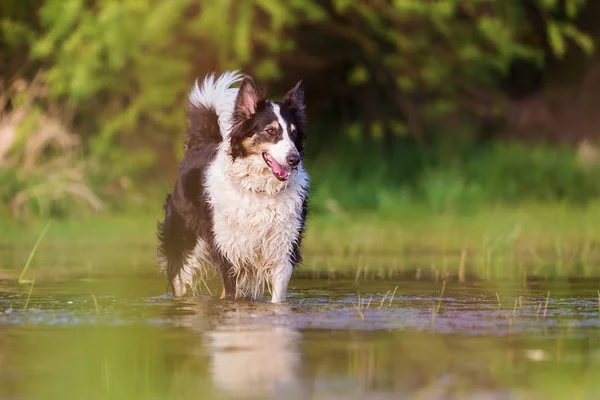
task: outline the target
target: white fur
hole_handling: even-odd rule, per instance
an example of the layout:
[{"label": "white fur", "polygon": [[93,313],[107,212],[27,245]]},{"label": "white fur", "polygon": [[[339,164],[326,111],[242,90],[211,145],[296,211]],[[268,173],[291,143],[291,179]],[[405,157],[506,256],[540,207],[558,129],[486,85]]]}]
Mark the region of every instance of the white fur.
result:
[{"label": "white fur", "polygon": [[[211,269],[207,268],[210,261],[210,255],[208,251],[206,243],[200,238],[198,238],[193,251],[187,258],[178,274],[175,278],[173,282],[174,295],[178,297],[184,296],[187,290],[187,285],[194,289],[200,281],[205,284],[208,277],[207,273]],[[166,259],[160,255],[159,263],[162,271],[166,272],[167,268]]]},{"label": "white fur", "polygon": [[297,156],[297,150],[293,142],[290,137],[285,120],[282,118],[279,105],[275,104],[272,104],[273,110],[276,116],[277,116],[278,122],[282,130],[282,139],[275,144],[270,146],[268,152],[280,165],[284,166],[288,166],[286,158],[289,154],[295,152]]},{"label": "white fur", "polygon": [[232,273],[237,277],[236,286],[236,294],[241,297],[250,296],[255,298],[261,296],[266,283],[274,285],[273,302],[285,301],[285,294],[292,270],[289,260],[300,226],[300,216],[304,199],[308,190],[309,182],[308,176],[300,164],[297,169],[292,171],[288,180],[282,182],[276,179],[259,156],[252,156],[232,162],[228,152],[228,145],[222,142],[215,160],[210,166],[206,178],[206,184],[209,201],[213,209],[213,228],[216,245],[233,267]]},{"label": "white fur", "polygon": [[243,79],[243,75],[236,71],[226,71],[217,80],[213,74],[206,76],[200,88],[197,81],[196,81],[189,95],[190,105],[198,107],[203,107],[214,110],[218,116],[219,124],[221,133],[224,139],[228,136],[231,128],[231,116],[239,88],[231,88],[231,85],[235,84]]},{"label": "white fur", "polygon": [[271,280],[272,302],[277,303],[285,302],[286,298],[287,290],[289,283],[293,270],[293,266],[291,263],[287,262],[281,265],[272,272],[271,276]]}]

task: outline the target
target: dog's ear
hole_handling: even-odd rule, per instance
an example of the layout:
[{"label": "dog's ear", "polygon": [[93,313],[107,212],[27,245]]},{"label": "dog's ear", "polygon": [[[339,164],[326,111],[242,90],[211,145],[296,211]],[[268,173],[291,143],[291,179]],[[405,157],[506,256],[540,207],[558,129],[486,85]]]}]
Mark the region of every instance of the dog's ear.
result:
[{"label": "dog's ear", "polygon": [[236,99],[235,111],[246,119],[250,119],[256,112],[258,104],[263,98],[264,96],[257,87],[254,81],[250,76],[246,75],[243,79]]},{"label": "dog's ear", "polygon": [[305,127],[306,123],[306,119],[304,111],[305,107],[305,102],[303,84],[301,79],[294,87],[287,92],[282,101],[283,106],[294,115],[298,134],[295,139],[295,144],[301,155],[304,153],[304,142],[306,138]]},{"label": "dog's ear", "polygon": [[283,103],[284,107],[292,111],[303,113],[305,106],[303,83],[301,79],[294,87],[287,92],[283,99]]}]

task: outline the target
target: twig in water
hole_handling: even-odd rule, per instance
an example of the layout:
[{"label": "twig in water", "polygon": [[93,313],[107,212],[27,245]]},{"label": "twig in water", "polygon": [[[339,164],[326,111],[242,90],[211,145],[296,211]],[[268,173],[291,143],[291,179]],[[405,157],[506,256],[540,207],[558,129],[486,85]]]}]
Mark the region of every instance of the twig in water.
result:
[{"label": "twig in water", "polygon": [[370,305],[372,300],[372,295],[369,299],[368,303],[367,304],[366,309],[368,309]]},{"label": "twig in water", "polygon": [[361,310],[360,311],[360,307],[355,307],[355,309],[358,315],[361,319],[362,320],[364,320],[364,316]]},{"label": "twig in water", "polygon": [[99,316],[99,310],[97,300],[94,294],[91,295],[94,301],[95,308],[97,316],[98,314]]},{"label": "twig in water", "polygon": [[[387,297],[387,295],[391,292],[388,290],[382,299],[379,307],[378,308],[378,309],[382,309],[381,308],[383,305]],[[599,303],[600,301],[600,293],[599,295]]]},{"label": "twig in water", "polygon": [[500,298],[498,292],[495,292],[497,298],[498,304],[498,309],[502,308],[501,307],[501,303]]},{"label": "twig in water", "polygon": [[393,292],[390,300],[388,306],[391,306],[393,300],[396,292],[398,288],[398,286],[396,286]]},{"label": "twig in water", "polygon": [[543,319],[547,318],[546,317],[547,307],[549,302],[550,292],[549,290],[545,304],[543,316]]},{"label": "twig in water", "polygon": [[443,296],[445,289],[446,281],[443,281],[443,284],[442,289],[440,293],[437,308],[436,313],[438,313],[441,306]]},{"label": "twig in water", "polygon": [[522,297],[520,294],[518,298],[519,304],[519,308],[521,308],[522,310],[523,306],[522,301]]},{"label": "twig in water", "polygon": [[442,300],[445,289],[446,281],[443,281],[443,285],[439,295],[438,303],[436,308],[432,308],[432,322],[435,323],[437,316],[441,307]]},{"label": "twig in water", "polygon": [[542,302],[540,302],[538,308],[536,315],[536,319],[539,319],[539,314],[541,310],[542,304]]},{"label": "twig in water", "polygon": [[28,259],[18,279],[19,284],[29,283],[32,281],[24,280],[24,279],[34,255],[40,243],[47,231],[50,226],[51,222],[50,220],[40,235],[31,251]]},{"label": "twig in water", "polygon": [[23,310],[26,310],[28,306],[29,301],[32,293],[35,281],[35,279],[32,280],[31,285],[29,293]]}]

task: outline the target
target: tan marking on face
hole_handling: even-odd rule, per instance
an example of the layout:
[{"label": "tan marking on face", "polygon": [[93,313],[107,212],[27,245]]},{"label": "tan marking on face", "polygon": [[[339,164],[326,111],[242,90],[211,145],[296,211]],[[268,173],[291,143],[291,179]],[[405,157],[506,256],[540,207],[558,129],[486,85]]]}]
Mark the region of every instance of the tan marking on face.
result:
[{"label": "tan marking on face", "polygon": [[268,151],[269,147],[273,145],[273,143],[267,142],[260,143],[256,144],[253,143],[253,139],[254,138],[251,137],[244,139],[242,143],[243,146],[246,150],[248,154],[252,154],[257,155],[261,154],[265,151]]},{"label": "tan marking on face", "polygon": [[[269,147],[273,146],[273,143],[267,142],[260,143],[258,144],[254,144],[254,137],[247,137],[242,141],[242,145],[245,149],[248,154],[252,154],[257,155],[261,154],[269,149]],[[273,120],[270,124],[266,125],[263,129],[265,131],[269,128],[273,128],[279,130],[281,129],[281,125],[277,120]]]},{"label": "tan marking on face", "polygon": [[247,137],[242,141],[242,145],[247,152],[252,153],[252,144],[253,138],[251,137]]}]

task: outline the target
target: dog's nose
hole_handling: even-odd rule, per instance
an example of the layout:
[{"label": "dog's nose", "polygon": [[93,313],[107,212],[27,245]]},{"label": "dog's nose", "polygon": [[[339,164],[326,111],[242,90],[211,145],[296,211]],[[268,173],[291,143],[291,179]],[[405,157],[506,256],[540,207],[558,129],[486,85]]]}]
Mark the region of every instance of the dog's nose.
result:
[{"label": "dog's nose", "polygon": [[300,158],[298,154],[294,153],[291,153],[287,155],[286,159],[287,163],[291,166],[296,166],[299,164],[300,160]]}]

